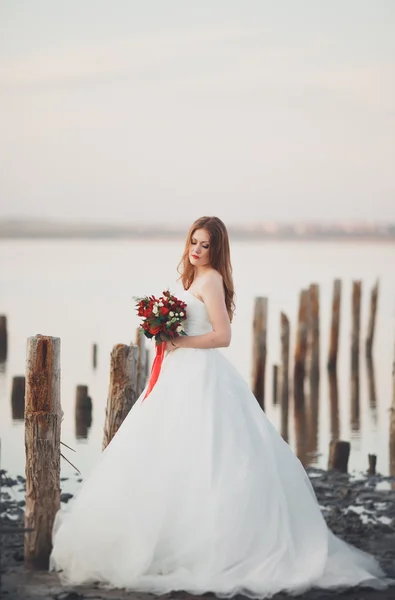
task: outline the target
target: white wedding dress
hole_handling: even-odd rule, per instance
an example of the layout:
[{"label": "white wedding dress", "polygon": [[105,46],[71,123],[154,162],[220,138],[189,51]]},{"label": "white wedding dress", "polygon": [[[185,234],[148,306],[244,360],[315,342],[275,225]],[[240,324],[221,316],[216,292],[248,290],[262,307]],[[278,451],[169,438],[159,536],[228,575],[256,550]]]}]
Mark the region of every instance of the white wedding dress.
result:
[{"label": "white wedding dress", "polygon": [[[166,356],[158,382],[147,398],[138,400],[68,510],[59,511],[55,524],[51,568],[61,570],[64,581],[75,584],[99,582],[112,586],[162,594],[179,589],[198,595],[210,591],[222,597],[239,593],[253,597],[269,597],[282,589],[295,594],[311,587],[329,588],[362,585],[386,587],[383,573],[374,558],[346,544],[328,530],[307,475],[302,465],[265,416],[246,383],[220,351],[213,349],[178,349]],[[204,303],[183,289],[175,293],[188,303],[186,330],[189,335],[203,334],[212,330]]]}]

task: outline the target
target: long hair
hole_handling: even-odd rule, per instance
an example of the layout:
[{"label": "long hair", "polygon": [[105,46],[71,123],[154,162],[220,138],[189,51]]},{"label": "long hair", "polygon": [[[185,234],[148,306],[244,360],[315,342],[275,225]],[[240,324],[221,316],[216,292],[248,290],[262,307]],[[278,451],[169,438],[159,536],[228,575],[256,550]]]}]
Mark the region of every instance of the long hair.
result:
[{"label": "long hair", "polygon": [[198,219],[193,223],[187,236],[184,253],[178,266],[178,270],[184,289],[189,289],[195,277],[195,270],[189,259],[189,255],[192,237],[197,229],[205,229],[210,235],[210,244],[209,249],[210,265],[222,275],[225,295],[225,302],[230,321],[232,320],[235,307],[234,300],[234,289],[230,256],[230,250],[228,232],[223,222],[218,217],[209,217],[205,216]]}]

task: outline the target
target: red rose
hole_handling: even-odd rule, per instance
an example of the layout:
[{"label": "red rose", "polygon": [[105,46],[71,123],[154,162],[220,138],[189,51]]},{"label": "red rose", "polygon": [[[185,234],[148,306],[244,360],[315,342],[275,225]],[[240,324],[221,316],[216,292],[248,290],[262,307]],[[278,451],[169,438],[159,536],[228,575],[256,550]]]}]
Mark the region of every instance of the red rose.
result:
[{"label": "red rose", "polygon": [[160,326],[157,326],[155,327],[150,330],[150,332],[152,335],[157,335],[160,331]]},{"label": "red rose", "polygon": [[161,315],[167,315],[169,312],[169,308],[168,308],[164,306],[160,308],[160,311]]}]

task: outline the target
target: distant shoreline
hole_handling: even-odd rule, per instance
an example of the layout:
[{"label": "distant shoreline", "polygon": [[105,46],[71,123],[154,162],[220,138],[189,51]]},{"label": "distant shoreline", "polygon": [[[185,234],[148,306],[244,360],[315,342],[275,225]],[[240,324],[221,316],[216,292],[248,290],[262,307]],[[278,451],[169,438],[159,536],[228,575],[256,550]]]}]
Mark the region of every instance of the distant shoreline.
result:
[{"label": "distant shoreline", "polygon": [[[184,239],[188,228],[179,224],[168,225],[136,223],[119,224],[76,222],[36,221],[35,220],[11,219],[0,219],[0,239],[26,239],[33,240],[48,239],[71,240],[105,240]],[[395,242],[395,224],[390,223],[386,224],[358,222],[343,222],[330,224],[297,222],[291,223],[256,222],[248,224],[231,224],[227,226],[232,241],[276,241],[291,242],[300,241],[304,242],[335,241]]]},{"label": "distant shoreline", "polygon": [[[10,233],[0,232],[0,241],[11,240],[17,241],[22,240],[41,241],[39,240],[79,241],[83,240],[90,241],[94,241],[99,240],[104,241],[127,240],[131,241],[158,240],[177,240],[185,238],[185,231],[176,233],[156,232],[148,233],[123,233],[67,232],[62,233],[54,232],[45,232],[36,233],[30,232]],[[244,233],[233,232],[229,231],[231,241],[252,242],[283,242],[287,243],[292,242],[338,242],[395,243],[395,234],[386,236],[380,235],[329,235],[270,235],[252,232]]]}]

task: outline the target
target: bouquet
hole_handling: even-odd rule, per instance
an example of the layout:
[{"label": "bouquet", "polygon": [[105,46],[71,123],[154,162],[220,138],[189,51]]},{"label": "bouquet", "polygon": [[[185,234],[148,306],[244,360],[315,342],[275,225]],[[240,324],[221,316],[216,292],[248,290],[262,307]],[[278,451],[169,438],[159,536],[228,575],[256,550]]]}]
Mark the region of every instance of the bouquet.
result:
[{"label": "bouquet", "polygon": [[154,338],[156,342],[156,353],[146,391],[143,400],[148,396],[155,384],[159,376],[165,352],[166,342],[182,335],[187,335],[184,329],[184,322],[187,318],[186,303],[180,300],[168,291],[163,291],[163,295],[158,298],[154,296],[146,296],[141,298],[137,298],[137,314],[144,319],[139,328],[141,333],[150,339]]},{"label": "bouquet", "polygon": [[138,299],[137,308],[137,315],[144,318],[139,330],[149,339],[154,338],[158,345],[182,335],[186,335],[183,322],[187,319],[186,307],[186,303],[174,296],[168,291],[164,291],[162,296],[158,298],[154,296],[147,296]]}]

